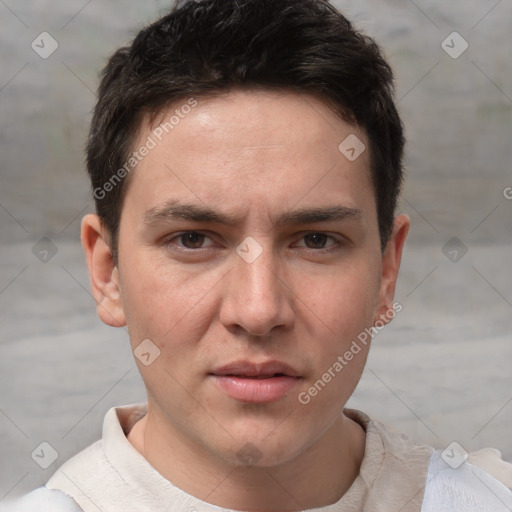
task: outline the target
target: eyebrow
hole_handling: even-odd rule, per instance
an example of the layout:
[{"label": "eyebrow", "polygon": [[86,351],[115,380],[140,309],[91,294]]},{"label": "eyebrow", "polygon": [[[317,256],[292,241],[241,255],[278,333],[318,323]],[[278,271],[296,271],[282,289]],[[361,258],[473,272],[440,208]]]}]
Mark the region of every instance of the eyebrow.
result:
[{"label": "eyebrow", "polygon": [[[166,222],[172,220],[184,220],[196,222],[202,222],[222,224],[228,226],[234,226],[241,223],[242,219],[225,213],[217,212],[205,206],[193,204],[188,204],[175,200],[169,200],[162,205],[152,208],[145,213],[143,221],[143,225],[150,226]],[[273,223],[279,227],[291,225],[306,224],[339,220],[343,220],[349,218],[360,219],[364,216],[361,209],[340,205],[331,205],[329,206],[297,209],[282,213],[277,218],[273,219]]]}]

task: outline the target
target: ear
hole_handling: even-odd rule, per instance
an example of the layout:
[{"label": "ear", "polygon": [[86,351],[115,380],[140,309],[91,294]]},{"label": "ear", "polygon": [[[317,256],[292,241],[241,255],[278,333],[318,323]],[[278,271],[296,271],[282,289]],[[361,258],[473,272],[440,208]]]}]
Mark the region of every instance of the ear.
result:
[{"label": "ear", "polygon": [[113,327],[123,327],[126,323],[120,291],[118,270],[114,263],[110,248],[108,233],[97,215],[91,214],[82,218],[81,231],[81,240],[87,261],[92,292],[97,304],[97,314],[104,323]]},{"label": "ear", "polygon": [[410,220],[407,215],[403,214],[396,217],[394,221],[392,233],[384,251],[382,259],[380,288],[378,304],[375,312],[374,323],[378,320],[386,324],[395,316],[389,312],[394,311],[393,302],[398,274],[404,245],[410,226]]}]

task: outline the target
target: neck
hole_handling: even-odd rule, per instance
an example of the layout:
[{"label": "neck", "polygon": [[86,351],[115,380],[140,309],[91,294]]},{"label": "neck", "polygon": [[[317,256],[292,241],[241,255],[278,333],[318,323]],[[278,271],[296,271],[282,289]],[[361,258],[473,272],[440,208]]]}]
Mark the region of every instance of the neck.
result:
[{"label": "neck", "polygon": [[254,512],[297,511],[325,506],[335,503],[345,494],[358,475],[365,448],[365,433],[361,426],[341,414],[329,429],[309,448],[292,459],[275,466],[259,467],[234,466],[193,443],[178,433],[169,433],[169,427],[151,415],[150,408],[147,415],[136,423],[128,435],[128,440],[162,476],[187,493],[199,499],[220,507],[238,510],[250,510]]}]

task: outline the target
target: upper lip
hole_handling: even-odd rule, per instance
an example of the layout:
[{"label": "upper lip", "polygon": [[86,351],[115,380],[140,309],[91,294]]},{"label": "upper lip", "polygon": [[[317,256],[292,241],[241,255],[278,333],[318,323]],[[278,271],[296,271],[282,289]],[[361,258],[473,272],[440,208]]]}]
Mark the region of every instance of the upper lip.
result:
[{"label": "upper lip", "polygon": [[256,377],[261,376],[270,377],[279,374],[294,377],[300,377],[300,375],[294,368],[287,364],[279,361],[272,360],[258,363],[246,361],[236,361],[217,368],[212,371],[211,374],[219,376],[225,376],[230,375],[248,377]]}]

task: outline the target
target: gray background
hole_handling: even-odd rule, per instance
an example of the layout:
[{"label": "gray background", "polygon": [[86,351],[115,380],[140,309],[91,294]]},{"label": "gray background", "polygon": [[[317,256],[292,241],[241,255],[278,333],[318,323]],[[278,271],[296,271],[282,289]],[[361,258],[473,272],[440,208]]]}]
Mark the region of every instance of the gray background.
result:
[{"label": "gray background", "polygon": [[[359,27],[379,41],[397,74],[397,101],[408,131],[407,180],[400,209],[412,218],[412,232],[406,248],[397,298],[405,307],[395,320],[375,338],[371,356],[359,387],[350,403],[416,438],[440,448],[455,440],[469,451],[490,445],[501,450],[507,459],[512,459],[512,274],[510,270],[512,202],[503,193],[512,183],[512,35],[512,1],[363,0],[335,2]],[[0,499],[12,497],[45,482],[62,462],[100,436],[103,416],[111,406],[144,400],[145,394],[133,360],[125,330],[108,328],[97,319],[78,238],[81,215],[93,209],[83,163],[83,147],[99,71],[109,54],[170,5],[163,1],[69,0],[65,2],[0,0],[0,259],[0,440]],[[44,440],[58,451],[58,459],[45,471],[32,460],[31,453]],[[58,50],[47,59],[41,59],[30,44],[44,30],[58,41]],[[454,60],[440,45],[455,30],[470,44],[462,55]],[[46,263],[40,259],[44,248],[49,251]]]}]

